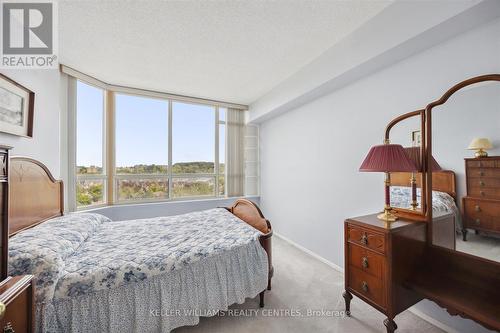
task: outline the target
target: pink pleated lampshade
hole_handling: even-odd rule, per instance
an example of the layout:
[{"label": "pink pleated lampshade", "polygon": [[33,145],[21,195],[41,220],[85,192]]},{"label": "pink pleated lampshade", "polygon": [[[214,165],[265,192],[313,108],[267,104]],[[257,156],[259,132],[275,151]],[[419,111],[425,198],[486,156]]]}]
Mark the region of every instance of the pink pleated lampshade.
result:
[{"label": "pink pleated lampshade", "polygon": [[[415,164],[417,166],[417,170],[420,172],[422,171],[421,158],[421,151],[420,147],[405,147],[404,149],[410,158]],[[438,163],[434,158],[432,155],[431,162],[431,170],[434,171],[438,171],[442,170],[442,169]]]},{"label": "pink pleated lampshade", "polygon": [[414,162],[409,157],[402,146],[398,144],[384,144],[382,145],[373,146],[364,160],[359,170],[363,172],[416,172],[418,169]]}]

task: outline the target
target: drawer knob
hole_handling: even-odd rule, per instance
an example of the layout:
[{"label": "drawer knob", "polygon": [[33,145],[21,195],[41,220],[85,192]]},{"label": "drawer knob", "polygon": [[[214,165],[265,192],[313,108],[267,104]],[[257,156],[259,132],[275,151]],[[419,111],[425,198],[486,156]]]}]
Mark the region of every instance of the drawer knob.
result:
[{"label": "drawer knob", "polygon": [[484,171],[479,171],[479,176],[484,176]]},{"label": "drawer knob", "polygon": [[475,206],[475,211],[478,212],[482,211],[481,210],[480,206],[478,205]]},{"label": "drawer knob", "polygon": [[480,219],[479,218],[475,220],[475,224],[478,225],[480,225]]},{"label": "drawer knob", "polygon": [[483,196],[485,196],[485,192],[484,191],[480,191],[480,195]]},{"label": "drawer knob", "polygon": [[367,257],[363,257],[362,260],[362,267],[366,269],[367,267],[368,269],[368,259]]},{"label": "drawer knob", "polygon": [[479,181],[479,185],[481,186],[485,186],[485,185],[484,181]]},{"label": "drawer knob", "polygon": [[368,286],[367,282],[363,281],[362,284],[362,289],[364,292],[368,292]]},{"label": "drawer knob", "polygon": [[12,326],[11,322],[9,322],[4,326],[3,333],[15,333],[15,332]]},{"label": "drawer knob", "polygon": [[368,241],[368,238],[366,233],[364,233],[361,238],[361,243],[365,245],[367,245]]}]

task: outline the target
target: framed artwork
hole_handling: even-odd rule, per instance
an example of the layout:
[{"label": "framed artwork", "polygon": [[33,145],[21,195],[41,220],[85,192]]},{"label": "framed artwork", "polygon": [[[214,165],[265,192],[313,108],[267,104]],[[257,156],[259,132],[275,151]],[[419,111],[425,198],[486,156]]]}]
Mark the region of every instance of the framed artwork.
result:
[{"label": "framed artwork", "polygon": [[421,146],[421,130],[415,130],[411,132],[411,138],[412,146]]},{"label": "framed artwork", "polygon": [[33,92],[21,85],[5,76],[0,73],[0,132],[2,132],[19,136],[30,137],[34,136],[33,135],[34,98],[35,96],[34,92]]}]

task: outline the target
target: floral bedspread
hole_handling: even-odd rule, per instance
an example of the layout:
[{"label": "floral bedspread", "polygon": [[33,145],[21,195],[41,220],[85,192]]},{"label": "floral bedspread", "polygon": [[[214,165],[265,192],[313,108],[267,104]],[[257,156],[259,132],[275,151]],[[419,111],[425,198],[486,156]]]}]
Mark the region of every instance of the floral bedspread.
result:
[{"label": "floral bedspread", "polygon": [[[433,191],[432,200],[433,212],[450,212],[454,214],[457,228],[459,231],[461,228],[461,215],[453,197],[446,193],[438,191]],[[402,186],[391,186],[390,191],[391,207],[407,208],[411,208],[411,188]],[[417,202],[420,208],[421,202],[421,189],[417,187]]]},{"label": "floral bedspread", "polygon": [[34,274],[36,278],[36,302],[44,302],[84,295],[100,290],[116,288],[128,284],[143,281],[152,277],[180,269],[202,259],[243,246],[257,240],[261,233],[222,208],[175,216],[114,222],[99,214],[77,213],[53,219],[38,226],[22,232],[10,239],[9,250],[9,271],[10,275]]}]

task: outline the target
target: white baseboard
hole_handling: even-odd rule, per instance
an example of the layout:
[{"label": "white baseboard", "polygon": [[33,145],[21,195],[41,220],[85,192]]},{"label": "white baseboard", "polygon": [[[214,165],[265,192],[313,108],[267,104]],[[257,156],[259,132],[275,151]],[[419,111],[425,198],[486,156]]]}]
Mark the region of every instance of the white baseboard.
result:
[{"label": "white baseboard", "polygon": [[[273,235],[283,240],[298,249],[316,259],[324,263],[339,272],[343,274],[344,273],[344,269],[314,252],[304,247],[282,235],[274,231]],[[412,307],[408,310],[422,319],[449,333],[460,333],[460,332],[441,322],[435,319]]]},{"label": "white baseboard", "polygon": [[419,310],[418,310],[413,307],[412,307],[408,310],[417,316],[430,323],[446,332],[451,333],[460,333],[460,332],[453,328],[447,325],[424,313]]},{"label": "white baseboard", "polygon": [[281,239],[305,253],[322,262],[339,272],[343,274],[345,270],[341,267],[330,261],[310,250],[302,246],[282,235],[273,231],[273,235],[276,236]]}]

